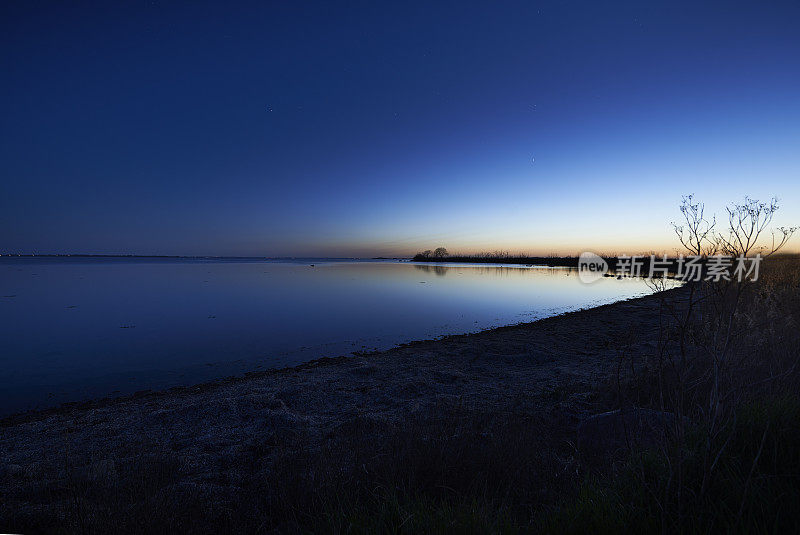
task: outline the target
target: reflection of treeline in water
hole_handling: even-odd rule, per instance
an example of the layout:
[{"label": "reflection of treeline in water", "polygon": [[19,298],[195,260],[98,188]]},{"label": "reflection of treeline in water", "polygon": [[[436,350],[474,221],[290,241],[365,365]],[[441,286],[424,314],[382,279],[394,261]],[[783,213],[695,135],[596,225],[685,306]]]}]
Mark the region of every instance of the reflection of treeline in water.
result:
[{"label": "reflection of treeline in water", "polygon": [[[480,275],[488,274],[495,275],[509,275],[529,276],[530,270],[525,267],[491,266],[481,266],[479,267],[469,267],[470,273]],[[429,264],[414,264],[415,269],[428,273],[433,273],[438,276],[444,276],[450,271],[454,271],[460,274],[463,273],[460,266],[448,266],[436,263]],[[565,268],[557,267],[552,268],[546,267],[544,268],[537,268],[537,272],[544,273],[550,275],[560,275],[565,273]],[[566,271],[572,271],[568,269]]]},{"label": "reflection of treeline in water", "polygon": [[[663,274],[670,276],[685,276],[689,278],[704,278],[715,269],[712,264],[721,262],[728,277],[733,276],[738,264],[737,255],[722,254],[723,260],[721,261],[707,255],[697,256],[669,256],[650,254],[607,256],[600,257],[607,265],[607,274],[612,275],[621,273],[627,276],[659,277]],[[577,256],[540,256],[512,255],[503,251],[465,255],[431,254],[427,251],[416,255],[412,259],[417,262],[440,263],[512,264],[516,265],[579,268],[586,268],[586,265],[581,266],[581,258]],[[743,267],[746,271],[752,268],[751,260],[746,260]]]},{"label": "reflection of treeline in water", "polygon": [[538,257],[523,255],[512,255],[507,252],[502,251],[487,253],[481,253],[466,255],[435,255],[429,254],[429,250],[415,254],[413,261],[422,262],[453,262],[476,263],[496,263],[511,264],[542,265],[564,267],[578,267],[578,257],[568,256],[560,257],[556,256]]},{"label": "reflection of treeline in water", "polygon": [[[412,258],[415,262],[482,263],[515,264],[533,266],[564,267],[579,268],[579,256],[538,256],[514,255],[503,251],[465,255],[430,255],[427,251],[419,253]],[[656,267],[665,269],[670,273],[677,273],[679,266],[679,257],[669,257],[665,259],[663,255],[655,255]],[[634,258],[638,271],[644,275],[649,274],[652,261],[651,255],[639,255]],[[613,256],[604,256],[603,259],[607,264],[610,272],[617,272],[617,267],[621,267],[619,257]],[[630,257],[626,261],[623,255],[623,262],[631,262]],[[701,259],[699,262],[703,263],[707,260]]]}]

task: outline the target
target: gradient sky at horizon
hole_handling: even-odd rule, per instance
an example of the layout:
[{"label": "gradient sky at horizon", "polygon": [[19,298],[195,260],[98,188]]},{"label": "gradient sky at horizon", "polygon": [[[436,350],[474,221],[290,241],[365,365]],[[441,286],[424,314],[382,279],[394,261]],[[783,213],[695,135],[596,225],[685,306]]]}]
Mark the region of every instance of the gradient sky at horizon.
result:
[{"label": "gradient sky at horizon", "polygon": [[[100,253],[278,256],[397,256],[442,245],[459,252],[506,250],[531,254],[673,250],[676,244],[669,223],[677,218],[681,195],[693,193],[719,215],[728,202],[778,196],[782,207],[775,224],[800,223],[800,2],[541,2],[355,3],[224,3],[154,1],[98,3],[5,2],[0,9],[0,155],[3,193],[0,197],[0,253]],[[790,249],[800,250],[797,236]]]}]

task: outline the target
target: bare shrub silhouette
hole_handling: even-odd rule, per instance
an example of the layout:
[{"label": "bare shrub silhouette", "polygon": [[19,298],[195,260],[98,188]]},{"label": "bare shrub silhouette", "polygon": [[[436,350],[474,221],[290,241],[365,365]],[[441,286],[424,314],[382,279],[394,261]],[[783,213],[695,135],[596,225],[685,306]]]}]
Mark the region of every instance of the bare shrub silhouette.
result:
[{"label": "bare shrub silhouette", "polygon": [[[756,422],[759,431],[745,457],[745,468],[735,474],[731,472],[731,455],[738,455],[741,462],[742,451],[731,452],[739,437],[755,425],[752,420],[741,421],[748,407],[779,404],[782,395],[796,387],[798,341],[794,315],[780,312],[797,304],[798,287],[786,273],[797,275],[796,265],[776,258],[764,263],[762,273],[751,271],[741,278],[734,261],[713,279],[688,280],[680,300],[661,298],[662,318],[655,364],[635,370],[632,362],[623,365],[623,357],[619,368],[632,370],[626,379],[633,389],[623,387],[622,372],[617,377],[617,393],[621,406],[643,403],[673,417],[663,419],[667,428],[659,447],[664,473],[655,478],[643,462],[635,464],[639,487],[646,490],[660,518],[662,531],[701,530],[701,518],[712,518],[736,529],[747,529],[746,512],[752,509],[752,488],[765,444],[774,443],[781,431]],[[701,257],[705,265],[715,255],[747,259],[758,268],[760,259],[770,257],[781,251],[798,227],[769,228],[779,207],[778,201],[762,202],[748,198],[727,208],[727,227],[720,228],[715,217],[706,217],[705,206],[690,195],[683,198],[680,210],[684,220],[672,226],[687,254]],[[722,487],[736,496],[724,495],[723,502],[733,510],[726,515],[719,511]],[[665,289],[662,279],[650,282],[655,290]],[[698,506],[707,508],[706,515],[698,515]]]}]

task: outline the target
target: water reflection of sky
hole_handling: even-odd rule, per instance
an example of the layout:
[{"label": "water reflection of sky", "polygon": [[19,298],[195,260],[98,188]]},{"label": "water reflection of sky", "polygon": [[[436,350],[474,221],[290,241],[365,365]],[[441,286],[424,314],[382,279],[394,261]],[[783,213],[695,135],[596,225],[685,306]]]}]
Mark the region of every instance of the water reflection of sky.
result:
[{"label": "water reflection of sky", "polygon": [[71,259],[3,259],[0,263],[0,379],[8,391],[1,412],[83,398],[191,383],[256,369],[297,364],[320,356],[336,356],[358,350],[390,347],[400,342],[479,330],[524,321],[648,292],[643,281],[604,279],[590,285],[581,284],[574,272],[559,268],[451,264],[433,265],[393,262],[330,262],[318,260],[289,262]]}]

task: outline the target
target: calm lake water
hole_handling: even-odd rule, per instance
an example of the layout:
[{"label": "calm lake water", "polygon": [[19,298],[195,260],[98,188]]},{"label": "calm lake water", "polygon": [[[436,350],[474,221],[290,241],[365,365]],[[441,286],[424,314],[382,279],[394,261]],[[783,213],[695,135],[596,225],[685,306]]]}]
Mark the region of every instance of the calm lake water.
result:
[{"label": "calm lake water", "polygon": [[0,257],[0,382],[3,392],[0,413],[51,406],[68,401],[183,385],[255,370],[298,364],[318,357],[343,355],[357,350],[385,349],[403,342],[506,325],[649,293],[644,281],[605,279],[585,286],[571,270],[516,266],[428,265],[391,261],[259,261],[242,259],[206,260],[189,259],[29,258]]}]

